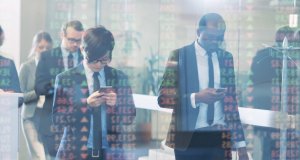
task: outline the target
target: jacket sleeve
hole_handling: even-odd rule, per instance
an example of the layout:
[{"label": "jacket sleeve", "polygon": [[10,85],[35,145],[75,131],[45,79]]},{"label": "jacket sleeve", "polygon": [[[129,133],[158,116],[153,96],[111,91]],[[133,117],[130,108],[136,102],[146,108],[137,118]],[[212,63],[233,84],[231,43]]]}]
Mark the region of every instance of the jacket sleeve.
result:
[{"label": "jacket sleeve", "polygon": [[47,55],[47,54],[51,54],[47,52],[43,52],[37,66],[36,72],[35,87],[35,91],[37,94],[38,95],[52,95],[53,93],[54,88],[52,83],[51,80],[51,76],[49,72],[50,68],[49,64],[48,66],[49,59]]},{"label": "jacket sleeve", "polygon": [[178,77],[178,50],[176,50],[171,53],[168,59],[163,77],[162,82],[159,89],[158,98],[158,102],[159,106],[163,108],[167,108],[174,109],[175,105],[178,104],[178,97],[179,99],[178,92],[179,94],[178,87]]},{"label": "jacket sleeve", "polygon": [[136,115],[136,110],[134,102],[132,93],[132,89],[129,82],[128,76],[124,74],[124,73],[120,71],[118,74],[118,83],[116,87],[117,87],[117,99],[116,108],[118,111],[116,115],[122,117],[126,119],[128,119],[128,121],[124,123],[122,123],[126,125],[132,123]]},{"label": "jacket sleeve", "polygon": [[227,93],[223,101],[224,109],[225,113],[226,112],[231,114],[226,114],[226,118],[228,127],[231,131],[231,137],[232,141],[236,143],[236,142],[245,141],[243,129],[241,122],[238,108],[238,104],[236,92],[235,72],[234,71],[234,64],[232,54],[228,53],[225,58],[225,61],[223,71],[226,75],[225,75],[221,77],[226,77],[226,79],[220,79],[226,82],[228,87]]},{"label": "jacket sleeve", "polygon": [[20,68],[19,79],[20,77],[20,86],[21,90],[23,93],[24,103],[28,103],[32,101],[37,100],[38,98],[34,90],[34,88],[28,88],[28,82],[29,84],[28,80],[31,79],[27,76],[30,75],[27,73],[31,72],[28,67],[28,65],[24,64],[22,64]]}]

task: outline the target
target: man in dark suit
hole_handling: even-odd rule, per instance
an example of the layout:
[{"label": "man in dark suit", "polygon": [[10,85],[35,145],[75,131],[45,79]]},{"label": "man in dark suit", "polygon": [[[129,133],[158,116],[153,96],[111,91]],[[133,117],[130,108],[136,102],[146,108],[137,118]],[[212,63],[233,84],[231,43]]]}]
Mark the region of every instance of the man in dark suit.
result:
[{"label": "man in dark suit", "polygon": [[[280,94],[281,93],[277,94],[276,90],[280,91],[281,79],[281,72],[282,54],[281,49],[284,38],[286,37],[290,46],[292,44],[293,40],[294,33],[294,29],[288,26],[283,26],[278,29],[275,35],[275,45],[265,48],[258,50],[253,58],[251,66],[251,72],[250,79],[252,83],[250,84],[253,89],[252,93],[253,99],[250,103],[254,108],[267,110],[280,111],[280,104],[277,100],[279,100]],[[294,63],[289,59],[288,59],[289,63]],[[273,96],[273,101],[272,99]]]},{"label": "man in dark suit", "polygon": [[198,37],[196,41],[189,45],[178,49],[172,52],[168,60],[162,83],[160,89],[158,100],[160,107],[173,109],[172,118],[167,138],[167,145],[174,148],[175,156],[176,160],[223,159],[231,159],[231,147],[237,148],[240,159],[248,159],[243,131],[239,116],[235,90],[235,80],[233,60],[231,53],[221,49],[219,47],[224,38],[225,28],[225,23],[222,17],[215,13],[207,13],[199,21],[197,33]]},{"label": "man in dark suit", "polygon": [[[14,63],[13,60],[6,58],[0,55],[0,93],[3,92],[15,92],[19,93],[21,92],[19,82],[19,80],[16,68]],[[1,26],[0,27],[0,47],[1,47],[4,41],[5,37],[4,32]],[[21,102],[19,99],[19,107]]]},{"label": "man in dark suit", "polygon": [[[68,160],[73,159],[79,160],[80,159],[133,159],[127,157],[133,155],[124,154],[122,149],[126,146],[134,144],[134,134],[128,131],[115,129],[118,128],[123,128],[132,123],[136,113],[131,90],[127,76],[121,71],[108,66],[112,58],[112,52],[114,45],[114,38],[110,31],[102,26],[98,26],[87,30],[83,37],[82,51],[85,57],[81,64],[74,68],[58,75],[55,82],[55,88],[53,110],[53,122],[58,125],[59,130],[63,129],[64,131],[56,159],[64,159]],[[111,86],[111,88],[104,89],[105,86]],[[124,139],[120,137],[127,137]]]},{"label": "man in dark suit", "polygon": [[[269,47],[258,50],[252,61],[251,68],[251,74],[249,78],[251,82],[249,86],[252,90],[252,92],[248,94],[254,98],[250,103],[250,105],[257,109],[276,111],[281,111],[282,105],[281,96],[282,84],[282,68],[283,52],[282,48],[285,37],[289,46],[295,47],[294,29],[288,26],[283,26],[278,29],[275,35],[275,44],[271,47]],[[280,129],[256,126],[254,126],[254,132],[260,145],[256,145],[254,152],[254,158],[258,160],[273,159],[279,159],[280,157],[280,136]],[[293,49],[287,51],[288,58],[287,61],[287,89],[288,87],[287,96],[288,100],[287,103],[287,114],[292,115],[299,114],[299,104],[295,100],[299,93],[299,87],[297,84],[297,73],[299,69],[296,63],[299,59],[299,49],[291,50]],[[296,133],[295,129],[289,127],[287,131],[287,150],[286,159],[297,159],[298,154],[290,154],[297,150],[297,145],[291,146],[298,139],[292,136]]]},{"label": "man in dark suit", "polygon": [[54,84],[55,79],[56,75],[75,66],[81,62],[83,58],[79,48],[83,31],[83,27],[81,22],[75,20],[66,23],[62,26],[61,33],[61,37],[62,41],[60,46],[51,50],[42,53],[36,69],[35,91],[37,95],[45,95],[45,102],[43,106],[42,113],[42,117],[39,129],[42,136],[42,140],[44,144],[45,148],[45,153],[51,157],[55,157],[57,150],[58,144],[55,145],[55,139],[61,139],[58,137],[54,137],[53,131],[54,133],[55,127],[51,123],[51,116],[53,100]]}]

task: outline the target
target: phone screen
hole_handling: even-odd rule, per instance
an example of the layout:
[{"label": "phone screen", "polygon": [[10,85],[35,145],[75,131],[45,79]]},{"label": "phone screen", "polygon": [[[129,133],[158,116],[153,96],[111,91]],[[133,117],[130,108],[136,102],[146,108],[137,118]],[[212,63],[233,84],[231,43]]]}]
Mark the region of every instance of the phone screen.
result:
[{"label": "phone screen", "polygon": [[228,89],[224,88],[219,88],[215,91],[218,92],[224,92]]},{"label": "phone screen", "polygon": [[111,91],[112,90],[112,86],[101,86],[99,90],[99,92],[103,92],[107,93]]}]

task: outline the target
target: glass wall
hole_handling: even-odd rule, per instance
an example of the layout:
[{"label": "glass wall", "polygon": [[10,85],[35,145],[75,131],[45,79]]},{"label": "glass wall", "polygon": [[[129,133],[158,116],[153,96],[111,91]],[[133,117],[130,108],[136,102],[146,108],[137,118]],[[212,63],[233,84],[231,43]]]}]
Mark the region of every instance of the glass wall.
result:
[{"label": "glass wall", "polygon": [[[50,32],[56,45],[60,45],[59,33],[61,25],[67,21],[75,19],[80,20],[86,29],[98,25],[103,25],[112,32],[115,38],[115,47],[110,65],[125,72],[128,76],[133,90],[137,112],[131,136],[125,137],[125,141],[128,142],[127,149],[132,153],[129,157],[142,160],[147,159],[175,159],[172,149],[166,146],[165,142],[171,119],[172,110],[159,108],[156,100],[169,54],[176,49],[194,43],[197,38],[197,27],[199,20],[205,13],[213,12],[220,13],[226,22],[226,30],[224,42],[221,47],[233,55],[235,71],[236,89],[241,120],[245,134],[247,151],[251,159],[262,160],[268,157],[275,159],[299,159],[299,153],[299,82],[299,37],[293,38],[284,33],[276,35],[277,30],[284,26],[289,26],[292,31],[297,31],[299,26],[299,3],[295,0],[201,0],[120,0],[53,0],[46,3],[46,30]],[[283,41],[285,36],[288,41]],[[287,65],[283,68],[285,61]]]}]

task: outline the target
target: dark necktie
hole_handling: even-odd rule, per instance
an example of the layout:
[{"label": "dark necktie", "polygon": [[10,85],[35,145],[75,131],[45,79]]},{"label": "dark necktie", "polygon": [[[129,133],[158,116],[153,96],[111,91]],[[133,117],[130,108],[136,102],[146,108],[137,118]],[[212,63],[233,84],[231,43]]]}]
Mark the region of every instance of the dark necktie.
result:
[{"label": "dark necktie", "polygon": [[[208,59],[208,63],[209,79],[209,83],[208,87],[210,88],[214,88],[214,69],[212,59],[212,53],[208,52],[207,53]],[[210,103],[212,104],[208,104],[207,119],[208,124],[211,125],[213,123],[214,117],[214,103]]]},{"label": "dark necktie", "polygon": [[71,53],[69,53],[68,58],[68,69],[75,67],[74,66],[74,61],[73,54]]},{"label": "dark necktie", "polygon": [[[92,113],[93,117],[93,152],[93,156],[99,155],[101,158],[102,153],[101,152],[102,140],[101,117],[101,110],[100,106],[94,108]],[[94,88],[94,92],[99,90],[100,88],[100,84],[98,76],[99,76],[99,72],[94,72],[93,77]]]}]

